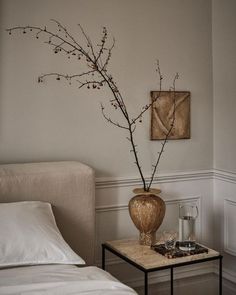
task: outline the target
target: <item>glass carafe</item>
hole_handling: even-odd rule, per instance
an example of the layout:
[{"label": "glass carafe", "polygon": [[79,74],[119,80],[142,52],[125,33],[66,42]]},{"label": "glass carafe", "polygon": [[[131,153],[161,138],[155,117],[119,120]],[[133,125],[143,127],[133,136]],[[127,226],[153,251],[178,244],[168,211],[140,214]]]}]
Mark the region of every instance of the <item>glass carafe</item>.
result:
[{"label": "glass carafe", "polygon": [[179,248],[182,250],[187,251],[194,250],[196,245],[196,237],[195,233],[196,219],[198,216],[198,207],[194,205],[180,205],[179,208]]}]

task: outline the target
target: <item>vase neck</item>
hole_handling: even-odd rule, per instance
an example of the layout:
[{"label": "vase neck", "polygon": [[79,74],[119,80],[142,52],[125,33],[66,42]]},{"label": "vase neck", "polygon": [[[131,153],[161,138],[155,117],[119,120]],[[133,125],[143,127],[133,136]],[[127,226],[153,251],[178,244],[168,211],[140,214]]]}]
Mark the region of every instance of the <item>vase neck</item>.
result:
[{"label": "vase neck", "polygon": [[143,195],[147,194],[148,195],[153,194],[157,194],[161,193],[161,190],[156,188],[152,188],[148,190],[150,191],[146,191],[142,188],[137,188],[133,189],[133,192],[136,194],[143,194]]}]

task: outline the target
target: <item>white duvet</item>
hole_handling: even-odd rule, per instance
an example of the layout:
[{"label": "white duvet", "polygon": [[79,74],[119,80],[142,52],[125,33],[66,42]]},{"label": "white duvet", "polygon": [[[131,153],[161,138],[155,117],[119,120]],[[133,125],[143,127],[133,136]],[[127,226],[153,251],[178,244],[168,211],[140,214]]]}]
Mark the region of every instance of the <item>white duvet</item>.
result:
[{"label": "white duvet", "polygon": [[77,294],[90,295],[109,295],[107,294],[116,295],[133,295],[137,293],[118,281],[108,273],[96,267],[85,267],[79,268],[73,265],[40,265],[36,266],[31,266],[6,269],[0,270],[0,295],[11,294],[18,295],[22,294],[29,295],[73,295]]}]

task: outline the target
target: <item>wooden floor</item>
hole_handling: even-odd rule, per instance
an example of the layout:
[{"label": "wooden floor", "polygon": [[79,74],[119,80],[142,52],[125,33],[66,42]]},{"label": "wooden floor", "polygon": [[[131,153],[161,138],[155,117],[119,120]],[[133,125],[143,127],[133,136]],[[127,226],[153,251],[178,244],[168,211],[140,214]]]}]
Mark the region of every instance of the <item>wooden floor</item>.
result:
[{"label": "wooden floor", "polygon": [[[174,295],[218,295],[218,276],[211,274],[209,275],[199,276],[180,280],[176,280],[174,284]],[[149,286],[149,295],[170,295],[169,283],[159,283],[161,284],[153,285],[155,284]],[[236,295],[236,286],[230,282],[223,280],[223,295]],[[143,288],[135,288],[139,295],[144,295]]]}]

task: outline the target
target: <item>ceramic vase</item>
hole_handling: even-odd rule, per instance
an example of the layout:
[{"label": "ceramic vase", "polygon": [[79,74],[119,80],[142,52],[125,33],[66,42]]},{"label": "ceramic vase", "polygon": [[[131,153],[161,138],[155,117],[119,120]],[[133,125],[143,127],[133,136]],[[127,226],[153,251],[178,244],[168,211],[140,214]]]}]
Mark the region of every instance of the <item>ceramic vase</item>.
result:
[{"label": "ceramic vase", "polygon": [[155,244],[156,240],[156,232],[162,223],[165,213],[166,208],[165,203],[158,195],[161,191],[157,189],[152,189],[148,192],[146,192],[141,189],[135,189],[132,191],[136,194],[129,202],[129,213],[132,220],[134,224],[139,231],[139,241],[141,245],[151,245]]}]

